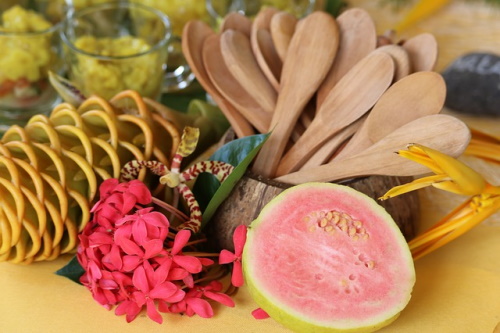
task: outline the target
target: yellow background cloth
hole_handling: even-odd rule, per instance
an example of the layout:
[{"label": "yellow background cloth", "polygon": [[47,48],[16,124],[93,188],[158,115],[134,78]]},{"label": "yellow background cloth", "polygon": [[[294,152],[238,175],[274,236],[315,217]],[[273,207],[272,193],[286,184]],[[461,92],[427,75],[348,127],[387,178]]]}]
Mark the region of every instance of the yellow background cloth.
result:
[{"label": "yellow background cloth", "polygon": [[[118,317],[95,302],[87,289],[65,278],[55,275],[55,271],[64,266],[71,257],[64,256],[54,261],[37,263],[27,266],[0,263],[0,332],[123,332],[242,332],[290,332],[271,319],[255,320],[250,313],[257,307],[244,286],[235,296],[236,308],[215,305],[215,317],[207,319],[168,314],[164,315],[164,322],[161,326],[142,315],[128,325],[123,317]],[[417,333],[492,333],[500,320],[500,214],[497,213],[462,237],[416,262],[417,280],[411,301],[398,319],[380,332]],[[431,188],[420,191],[421,202],[420,231],[431,225],[461,202],[464,198]],[[481,173],[500,178],[500,167],[474,159],[467,158]],[[490,132],[500,127],[500,119],[470,119],[466,122]]]}]

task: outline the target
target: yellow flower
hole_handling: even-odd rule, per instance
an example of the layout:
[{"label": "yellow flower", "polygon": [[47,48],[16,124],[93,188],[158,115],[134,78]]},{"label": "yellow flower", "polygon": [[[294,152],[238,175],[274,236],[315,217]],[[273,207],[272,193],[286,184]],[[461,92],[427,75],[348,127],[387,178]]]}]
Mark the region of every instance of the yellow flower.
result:
[{"label": "yellow flower", "polygon": [[495,163],[500,164],[500,137],[484,133],[474,129],[471,129],[471,140],[464,154],[473,156]]},{"label": "yellow flower", "polygon": [[417,259],[446,244],[469,230],[500,209],[500,187],[491,185],[478,173],[458,160],[433,149],[423,146],[415,144],[408,146],[408,150],[398,152],[399,155],[426,166],[435,174],[424,177],[404,185],[397,186],[388,191],[381,199],[384,200],[405,193],[428,186],[432,186],[453,193],[471,196],[470,198],[424,233],[418,236],[409,242],[409,246],[414,258]]}]

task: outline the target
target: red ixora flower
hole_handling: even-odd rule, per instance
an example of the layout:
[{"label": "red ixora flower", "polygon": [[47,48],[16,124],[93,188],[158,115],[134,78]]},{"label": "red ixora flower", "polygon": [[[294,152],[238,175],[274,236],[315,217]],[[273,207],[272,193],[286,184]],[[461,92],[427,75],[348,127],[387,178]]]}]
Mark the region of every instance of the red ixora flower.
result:
[{"label": "red ixora flower", "polygon": [[184,313],[188,316],[192,316],[196,314],[204,318],[210,318],[214,315],[212,307],[208,301],[201,298],[204,296],[229,307],[234,307],[234,301],[227,295],[220,292],[222,289],[222,284],[218,281],[211,281],[207,286],[201,286],[195,285],[186,295],[182,301],[169,306],[168,311],[174,313]]},{"label": "red ixora flower", "polygon": [[236,287],[241,287],[244,283],[242,268],[242,256],[244,245],[246,241],[247,227],[244,225],[239,225],[235,230],[233,234],[233,240],[235,252],[233,253],[225,249],[221,251],[219,258],[219,263],[224,264],[233,263],[233,268],[232,272],[231,283]]},{"label": "red ixora flower", "polygon": [[[80,241],[77,251],[77,259],[85,271],[79,281],[88,288],[97,302],[109,310],[115,305],[115,315],[126,315],[127,322],[134,320],[144,309],[148,317],[155,322],[162,323],[163,319],[159,312],[168,312],[183,313],[190,316],[197,314],[203,317],[213,317],[213,310],[208,300],[216,301],[228,306],[235,306],[230,297],[222,292],[222,284],[207,277],[208,267],[215,263],[195,250],[196,256],[184,251],[186,247],[202,242],[199,238],[191,242],[192,233],[188,230],[178,230],[171,228],[170,223],[166,216],[148,205],[153,201],[151,194],[145,184],[137,180],[120,184],[116,179],[110,179],[103,182],[100,188],[100,199],[92,209],[92,217],[79,236]],[[203,286],[198,283],[201,281],[210,281]]]}]

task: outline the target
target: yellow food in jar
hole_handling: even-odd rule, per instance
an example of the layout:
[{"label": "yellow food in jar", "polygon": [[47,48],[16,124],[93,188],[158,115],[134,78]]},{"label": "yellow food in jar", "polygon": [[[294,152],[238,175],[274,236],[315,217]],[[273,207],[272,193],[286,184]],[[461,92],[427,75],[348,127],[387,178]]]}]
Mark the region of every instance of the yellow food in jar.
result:
[{"label": "yellow food in jar", "polygon": [[[67,9],[66,0],[42,0],[47,2],[46,6],[48,6],[46,10],[48,15],[56,20],[61,20],[66,13]],[[103,4],[101,3],[113,2],[110,0],[71,0],[70,2],[73,8],[77,10],[85,8],[92,5]]]},{"label": "yellow food in jar", "polygon": [[190,20],[199,20],[208,21],[208,15],[205,4],[205,0],[139,0],[141,1],[136,0],[135,2],[155,8],[166,14],[170,20],[173,34],[178,36],[182,35],[183,26]]},{"label": "yellow food in jar", "polygon": [[2,24],[0,27],[0,60],[0,83],[7,80],[14,81],[21,79],[26,79],[31,82],[34,82],[47,77],[47,71],[55,61],[56,56],[51,44],[52,32],[48,31],[53,26],[41,16],[35,12],[25,9],[19,6],[14,6],[2,14]]},{"label": "yellow food in jar", "polygon": [[160,92],[163,75],[162,68],[165,59],[161,54],[162,50],[152,53],[146,53],[152,48],[144,39],[128,36],[117,38],[96,38],[92,36],[84,36],[77,39],[74,44],[79,49],[89,54],[111,57],[113,59],[105,59],[77,53],[76,59],[72,61],[70,79],[76,83],[85,95],[95,94],[108,99],[120,91],[130,89],[138,91],[141,95],[156,98]]}]

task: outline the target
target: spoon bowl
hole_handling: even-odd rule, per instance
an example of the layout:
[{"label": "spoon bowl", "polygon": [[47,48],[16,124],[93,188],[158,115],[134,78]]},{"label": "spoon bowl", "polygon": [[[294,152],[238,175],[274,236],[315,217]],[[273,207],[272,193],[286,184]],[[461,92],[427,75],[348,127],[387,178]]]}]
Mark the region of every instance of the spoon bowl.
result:
[{"label": "spoon bowl", "polygon": [[252,23],[250,19],[244,15],[238,12],[231,12],[225,16],[222,22],[220,27],[220,31],[223,32],[227,30],[233,30],[240,31],[248,37],[250,37],[251,31]]},{"label": "spoon bowl", "polygon": [[283,175],[298,170],[305,162],[311,156],[318,150],[320,146],[344,128],[364,115],[377,101],[391,83],[394,73],[394,64],[390,56],[381,52],[372,52],[353,67],[339,82],[331,91],[317,112],[312,122],[301,137],[288,151],[281,160],[276,175]]},{"label": "spoon bowl", "polygon": [[415,176],[429,171],[426,167],[413,161],[401,157],[394,152],[405,149],[409,143],[417,143],[431,148],[453,157],[457,157],[463,153],[469,143],[471,134],[466,124],[452,116],[438,114],[419,118],[412,121],[392,132],[369,148],[360,153],[349,158],[333,162],[307,170],[302,170],[276,178],[275,180],[290,184],[298,184],[308,182],[329,182],[362,176],[375,175],[400,176]]},{"label": "spoon bowl", "polygon": [[393,131],[415,119],[425,116],[439,113],[442,109],[444,104],[446,93],[446,85],[441,75],[434,72],[417,72],[406,77],[392,85],[381,97],[372,109],[364,123],[347,144],[333,160],[339,160],[343,158],[347,158],[362,151],[383,138]]},{"label": "spoon bowl", "polygon": [[276,106],[277,94],[273,87],[267,79],[259,66],[255,57],[252,52],[250,41],[247,36],[238,31],[228,30],[221,34],[221,51],[227,67],[236,80],[246,89],[248,93],[255,101],[259,103],[266,112],[273,112]]},{"label": "spoon bowl", "polygon": [[302,19],[291,41],[287,55],[283,65],[281,80],[281,87],[271,125],[272,132],[256,159],[254,164],[253,171],[262,176],[270,178],[275,174],[279,161],[282,156],[291,133],[305,106],[317,90],[331,66],[338,48],[338,27],[333,17],[326,13],[318,11],[313,13]]},{"label": "spoon bowl", "polygon": [[438,51],[438,44],[433,34],[427,33],[423,33],[418,35],[411,38],[404,42],[402,47],[408,52],[410,58],[412,70],[415,72],[420,71],[432,71],[437,63]]},{"label": "spoon bowl", "polygon": [[248,121],[221,95],[212,83],[205,69],[202,58],[202,52],[203,44],[206,38],[214,34],[210,27],[205,22],[193,20],[189,22],[184,26],[182,38],[182,48],[184,56],[191,69],[195,75],[198,81],[211,96],[217,104],[233,128],[238,137],[243,137],[255,134],[254,130]]},{"label": "spoon bowl", "polygon": [[327,76],[318,90],[317,99],[317,107],[319,108],[329,93],[335,85],[355,64],[366,56],[376,48],[377,35],[374,22],[369,14],[365,10],[358,8],[353,8],[345,11],[337,18],[340,34],[340,42],[338,51],[336,55],[335,60]]},{"label": "spoon bowl", "polygon": [[276,72],[278,68],[276,64],[281,64],[281,60],[276,51],[270,35],[270,26],[273,15],[280,13],[276,8],[269,7],[261,10],[259,12],[256,16],[252,25],[250,38],[252,51],[262,71],[277,92],[279,89],[279,77]]},{"label": "spoon bowl", "polygon": [[268,130],[272,118],[272,114],[263,110],[260,106],[247,92],[231,74],[222,58],[220,35],[211,35],[205,39],[203,47],[203,60],[208,76],[221,95],[234,105],[237,109],[259,132],[264,133]]},{"label": "spoon bowl", "polygon": [[273,42],[277,53],[280,59],[284,61],[291,39],[295,31],[295,28],[298,20],[295,16],[289,13],[285,12],[279,12],[274,15],[271,20],[270,25],[270,30]]}]

